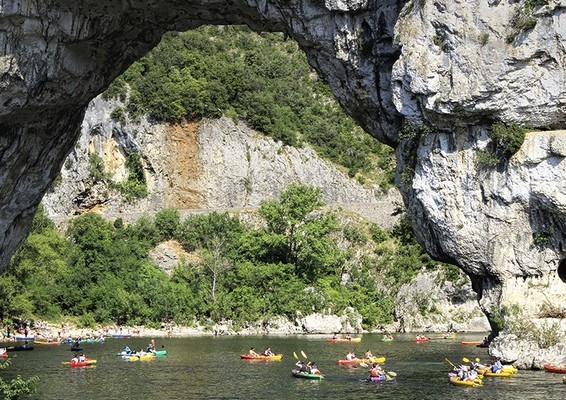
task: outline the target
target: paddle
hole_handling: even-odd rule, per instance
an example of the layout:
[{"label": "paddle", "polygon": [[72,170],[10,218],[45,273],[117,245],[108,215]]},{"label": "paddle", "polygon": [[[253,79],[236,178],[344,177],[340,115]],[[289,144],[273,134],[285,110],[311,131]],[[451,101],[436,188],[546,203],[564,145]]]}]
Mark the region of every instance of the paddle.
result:
[{"label": "paddle", "polygon": [[452,367],[456,368],[456,367],[449,359],[445,358],[445,361],[451,365]]},{"label": "paddle", "polygon": [[303,356],[306,360],[308,358],[304,351],[301,350],[302,357]]},{"label": "paddle", "polygon": [[471,363],[471,362],[468,358],[464,357],[463,358],[462,360],[467,363]]},{"label": "paddle", "polygon": [[293,352],[294,359],[295,358],[298,360],[299,359],[296,353],[297,352]]}]

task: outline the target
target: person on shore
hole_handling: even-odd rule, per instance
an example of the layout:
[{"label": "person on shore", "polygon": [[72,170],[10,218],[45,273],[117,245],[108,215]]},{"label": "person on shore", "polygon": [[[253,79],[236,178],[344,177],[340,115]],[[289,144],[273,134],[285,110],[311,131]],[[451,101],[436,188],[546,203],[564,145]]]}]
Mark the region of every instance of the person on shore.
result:
[{"label": "person on shore", "polygon": [[254,357],[259,357],[259,354],[256,352],[254,347],[253,347],[249,350],[249,354]]}]

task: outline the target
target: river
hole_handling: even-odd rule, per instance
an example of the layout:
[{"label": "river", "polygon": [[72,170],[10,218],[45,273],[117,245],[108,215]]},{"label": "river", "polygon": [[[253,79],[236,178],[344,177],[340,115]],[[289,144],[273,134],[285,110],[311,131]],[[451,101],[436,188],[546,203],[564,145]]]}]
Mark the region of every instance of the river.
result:
[{"label": "river", "polygon": [[[62,365],[62,361],[69,361],[72,355],[68,345],[53,346],[35,345],[34,351],[12,352],[12,366],[1,372],[5,380],[19,374],[25,377],[36,375],[41,379],[36,385],[37,392],[32,399],[83,400],[119,400],[242,399],[357,399],[364,398],[387,399],[517,399],[542,400],[565,399],[566,385],[562,383],[561,375],[535,371],[521,371],[513,378],[485,378],[483,387],[470,388],[453,386],[448,382],[447,373],[451,368],[444,358],[460,363],[463,357],[490,360],[485,349],[460,345],[462,341],[480,340],[484,335],[472,334],[459,334],[455,339],[443,339],[441,334],[430,334],[431,342],[418,344],[411,342],[412,335],[394,335],[396,341],[383,343],[379,334],[365,334],[360,343],[330,343],[325,341],[326,336],[270,337],[266,336],[224,337],[156,338],[156,347],[168,349],[168,355],[149,361],[128,362],[114,355],[128,345],[133,349],[145,347],[152,338],[108,338],[104,344],[83,344],[85,356],[98,359],[95,368],[72,368]],[[383,369],[397,373],[396,381],[377,383],[365,381],[367,368],[341,366],[336,363],[351,349],[360,357],[369,348],[374,355],[387,356]],[[310,361],[315,361],[327,379],[314,381],[292,378],[290,372],[296,361],[292,353],[300,355],[302,350]],[[239,354],[246,353],[252,346],[261,351],[269,346],[277,353],[283,353],[282,361],[261,362],[241,360]]]}]

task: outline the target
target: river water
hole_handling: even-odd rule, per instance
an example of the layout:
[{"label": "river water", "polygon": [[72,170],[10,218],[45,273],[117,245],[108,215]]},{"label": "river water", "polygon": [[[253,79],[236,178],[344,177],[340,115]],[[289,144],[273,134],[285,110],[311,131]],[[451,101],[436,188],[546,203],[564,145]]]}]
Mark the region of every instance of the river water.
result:
[{"label": "river water", "polygon": [[[98,359],[95,368],[72,368],[62,365],[61,361],[69,361],[72,355],[67,345],[54,346],[36,345],[33,351],[12,353],[12,366],[0,374],[8,380],[18,374],[27,377],[35,375],[40,378],[33,399],[82,400],[134,400],[227,399],[362,399],[509,399],[550,400],[566,398],[566,385],[562,383],[561,375],[535,371],[521,371],[514,378],[485,378],[483,387],[470,388],[452,386],[448,381],[447,374],[451,368],[444,358],[456,363],[464,358],[490,360],[485,349],[460,345],[462,341],[480,340],[485,335],[459,334],[455,339],[443,339],[441,335],[431,335],[431,342],[418,344],[411,342],[412,335],[394,335],[395,341],[388,343],[381,342],[381,334],[362,335],[362,343],[330,343],[325,341],[326,336],[269,337],[265,336],[237,337],[156,338],[156,347],[168,349],[168,355],[149,361],[128,362],[114,355],[128,345],[133,349],[145,348],[152,338],[108,338],[104,344],[83,344],[85,356]],[[339,366],[337,360],[345,357],[349,349],[361,356],[370,348],[374,355],[387,356],[384,368],[397,374],[396,382],[366,382],[367,368]],[[292,353],[300,355],[302,350],[310,361],[315,361],[327,379],[314,381],[293,378],[290,373],[296,361]],[[261,362],[241,360],[238,356],[253,347],[260,351],[269,346],[275,353],[283,353],[282,361]]]}]

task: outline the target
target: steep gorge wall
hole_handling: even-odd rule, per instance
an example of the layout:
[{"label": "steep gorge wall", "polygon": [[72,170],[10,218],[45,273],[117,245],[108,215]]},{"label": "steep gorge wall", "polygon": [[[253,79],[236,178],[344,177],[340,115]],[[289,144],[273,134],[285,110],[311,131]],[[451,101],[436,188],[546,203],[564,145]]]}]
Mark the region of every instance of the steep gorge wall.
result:
[{"label": "steep gorge wall", "polygon": [[[90,103],[83,121],[80,138],[65,162],[60,177],[42,200],[48,215],[59,222],[75,215],[94,210],[110,218],[120,218],[130,223],[143,214],[152,214],[164,208],[177,208],[182,213],[233,210],[259,207],[261,200],[277,198],[292,183],[302,183],[320,188],[325,202],[331,206],[359,214],[385,228],[393,226],[397,221],[396,211],[403,206],[399,191],[393,189],[385,194],[378,188],[366,188],[331,163],[322,159],[309,147],[298,149],[283,145],[250,129],[242,121],[238,124],[226,118],[174,125],[151,123],[145,119],[116,121],[110,117],[113,110],[122,104],[104,100],[100,95]],[[147,185],[147,198],[128,200],[112,185],[127,180],[126,155],[134,151],[140,156]],[[94,155],[101,161],[106,179],[97,181],[91,172],[90,159]]]},{"label": "steep gorge wall", "polygon": [[[373,136],[397,148],[399,181],[417,235],[433,256],[456,263],[469,274],[488,316],[522,287],[525,294],[544,296],[550,286],[558,297],[566,291],[556,276],[565,254],[563,237],[566,205],[561,184],[564,180],[562,132],[529,134],[521,152],[500,168],[482,172],[477,169],[477,151],[486,147],[488,127],[495,121],[521,123],[537,129],[564,127],[566,118],[564,74],[566,7],[564,0],[550,0],[525,10],[526,1],[502,0],[424,0],[406,1],[384,0],[232,0],[95,2],[90,0],[33,2],[24,0],[17,3],[2,2],[0,22],[0,86],[0,166],[0,267],[4,265],[27,231],[36,206],[58,171],[79,134],[80,121],[87,103],[132,62],[157,43],[163,31],[184,30],[204,24],[247,24],[256,30],[283,31],[298,42],[313,67],[326,79],[343,107]],[[405,121],[428,128],[421,137],[411,138],[398,134]],[[518,24],[526,14],[528,24]]]}]

